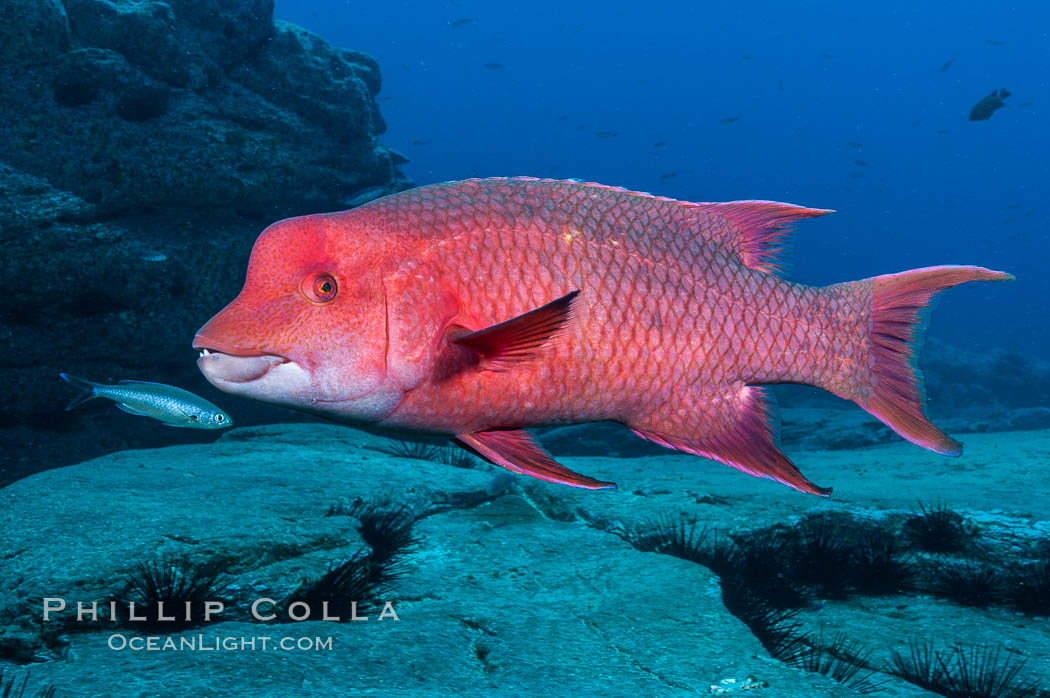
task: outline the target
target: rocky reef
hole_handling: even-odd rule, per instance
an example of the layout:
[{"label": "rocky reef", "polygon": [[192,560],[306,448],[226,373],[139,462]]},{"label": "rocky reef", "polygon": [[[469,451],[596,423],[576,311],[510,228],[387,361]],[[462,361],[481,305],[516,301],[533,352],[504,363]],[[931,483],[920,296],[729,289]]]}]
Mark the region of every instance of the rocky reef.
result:
[{"label": "rocky reef", "polygon": [[23,20],[5,22],[3,41],[5,138],[0,148],[3,162],[85,202],[85,215],[110,217],[151,208],[170,208],[262,218],[338,204],[362,188],[395,182],[398,157],[376,141],[386,128],[374,100],[381,86],[378,64],[366,54],[337,49],[296,26],[272,20],[273,2],[268,0],[142,2],[101,0],[70,0],[64,3],[4,0],[2,10]]},{"label": "rocky reef", "polygon": [[[64,0],[0,0],[0,201],[0,242],[3,246],[0,380],[13,398],[0,406],[6,466],[16,467],[56,446],[53,430],[67,425],[60,413],[69,393],[56,378],[60,369],[104,381],[128,378],[177,382],[192,389],[203,386],[194,368],[189,342],[195,330],[239,290],[250,245],[266,223],[291,215],[347,208],[363,190],[397,191],[409,185],[397,167],[405,159],[378,141],[386,128],[375,99],[382,86],[378,64],[366,54],[336,48],[296,26],[273,20],[273,0]],[[141,441],[124,442],[103,430],[97,440],[84,439],[79,447],[83,456]],[[45,434],[25,430],[43,426]]]}]

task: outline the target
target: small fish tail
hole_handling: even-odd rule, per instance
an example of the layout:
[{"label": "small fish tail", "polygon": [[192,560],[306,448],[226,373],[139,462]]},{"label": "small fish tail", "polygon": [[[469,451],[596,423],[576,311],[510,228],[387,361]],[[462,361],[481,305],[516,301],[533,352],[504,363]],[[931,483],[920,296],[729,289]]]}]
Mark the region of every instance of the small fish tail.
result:
[{"label": "small fish tail", "polygon": [[73,400],[66,406],[65,410],[70,411],[80,406],[84,403],[94,398],[99,397],[95,390],[99,384],[65,373],[59,373],[61,378],[72,385],[80,389],[84,392]]},{"label": "small fish tail", "polygon": [[932,424],[924,413],[925,399],[922,375],[917,365],[918,351],[921,344],[929,304],[939,291],[971,281],[997,281],[1014,279],[1013,275],[980,267],[947,265],[918,269],[881,276],[855,283],[870,288],[871,306],[866,340],[869,354],[863,374],[848,394],[832,389],[842,396],[852,400],[910,442],[944,455],[961,456],[962,445]]}]

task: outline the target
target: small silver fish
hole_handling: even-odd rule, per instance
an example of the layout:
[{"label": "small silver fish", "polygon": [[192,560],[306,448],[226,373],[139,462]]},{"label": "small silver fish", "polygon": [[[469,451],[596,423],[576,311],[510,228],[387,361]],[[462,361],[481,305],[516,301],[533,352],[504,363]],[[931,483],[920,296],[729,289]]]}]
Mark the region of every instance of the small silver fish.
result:
[{"label": "small silver fish", "polygon": [[103,385],[64,373],[60,373],[61,378],[86,392],[68,404],[66,411],[71,410],[91,399],[99,397],[113,400],[118,408],[130,414],[154,418],[170,426],[203,429],[219,429],[233,426],[233,420],[216,405],[188,391],[169,385],[150,382],[124,380],[115,385]]},{"label": "small silver fish", "polygon": [[390,187],[383,185],[365,188],[359,191],[345,202],[348,208],[354,208],[382,197],[395,192]]}]

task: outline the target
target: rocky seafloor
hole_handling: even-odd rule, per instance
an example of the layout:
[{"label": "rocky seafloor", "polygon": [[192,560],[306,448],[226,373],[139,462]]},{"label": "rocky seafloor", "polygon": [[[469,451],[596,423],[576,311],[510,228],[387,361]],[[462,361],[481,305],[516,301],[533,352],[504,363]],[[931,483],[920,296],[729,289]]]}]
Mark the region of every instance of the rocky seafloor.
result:
[{"label": "rocky seafloor", "polygon": [[[616,491],[592,492],[541,483],[477,463],[468,468],[389,454],[387,440],[337,425],[289,424],[232,429],[213,443],[121,452],[31,476],[0,490],[0,647],[6,676],[29,674],[29,690],[53,685],[58,696],[599,695],[613,696],[741,694],[774,697],[858,695],[857,687],[776,659],[748,624],[726,609],[731,587],[718,563],[697,564],[670,547],[646,544],[648,527],[723,535],[769,539],[773,525],[797,530],[816,517],[837,517],[845,536],[854,523],[897,529],[923,507],[957,513],[972,546],[966,554],[901,550],[902,558],[927,575],[965,559],[1003,568],[1043,551],[1050,535],[1050,431],[973,434],[965,438],[966,455],[951,460],[901,442],[848,450],[788,450],[812,481],[836,488],[830,500],[804,495],[699,458],[673,454],[632,457],[564,457],[569,468],[618,483]],[[1050,691],[1050,629],[1045,619],[998,602],[970,608],[920,585],[876,594],[811,591],[790,620],[798,634],[827,637],[839,632],[870,650],[868,676],[883,696],[935,695],[883,671],[894,650],[907,655],[910,642],[999,648],[999,659],[1027,660],[1016,678],[1037,697]],[[111,637],[137,633],[126,624],[77,624],[68,613],[43,623],[43,597],[88,601],[118,598],[139,565],[173,556],[223,562],[229,603],[215,623],[159,637],[236,638],[332,638],[332,649],[305,651],[139,651],[110,649]],[[351,621],[256,622],[247,610],[253,598],[281,599],[375,543],[356,504],[374,501],[412,519],[413,541],[399,554],[399,575],[384,590],[399,619]]]}]

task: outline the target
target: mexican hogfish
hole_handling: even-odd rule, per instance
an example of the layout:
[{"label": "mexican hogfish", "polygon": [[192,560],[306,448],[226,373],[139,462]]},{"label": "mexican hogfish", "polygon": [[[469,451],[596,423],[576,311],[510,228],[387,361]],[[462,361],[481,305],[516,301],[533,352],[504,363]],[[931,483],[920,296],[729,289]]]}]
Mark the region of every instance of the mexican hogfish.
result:
[{"label": "mexican hogfish", "polygon": [[199,367],[210,382],[225,391],[357,423],[446,435],[495,465],[552,482],[594,489],[615,486],[571,471],[553,460],[523,428],[606,420],[623,423],[640,437],[815,494],[831,493],[807,480],[776,445],[773,409],[762,384],[797,383],[817,386],[860,405],[907,440],[938,453],[959,456],[962,446],[927,420],[916,357],[921,312],[936,292],[968,281],[1012,279],[1009,274],[974,266],[936,266],[818,288],[786,281],[777,275],[777,254],[792,223],[831,212],[770,201],[690,203],[590,183],[496,177],[437,184],[388,196],[349,211],[285,219],[268,227],[254,244],[242,292],[198,332]]}]

